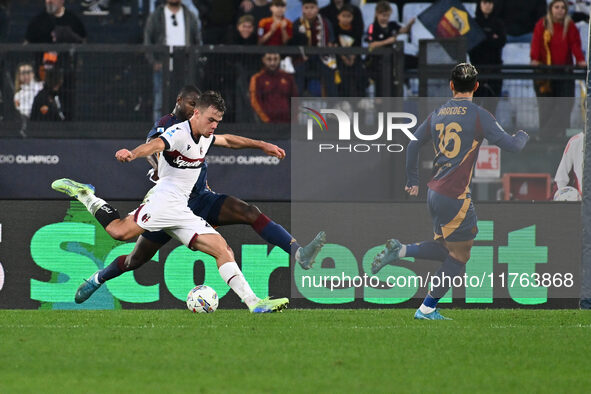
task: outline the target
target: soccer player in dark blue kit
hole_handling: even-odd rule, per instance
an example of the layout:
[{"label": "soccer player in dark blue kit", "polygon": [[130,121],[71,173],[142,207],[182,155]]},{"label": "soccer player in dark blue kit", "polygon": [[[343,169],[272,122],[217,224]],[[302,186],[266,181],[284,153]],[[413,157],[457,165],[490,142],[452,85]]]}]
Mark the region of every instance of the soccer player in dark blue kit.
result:
[{"label": "soccer player in dark blue kit", "polygon": [[407,256],[423,259],[442,261],[442,265],[435,275],[439,280],[434,280],[432,288],[415,314],[415,319],[438,320],[448,320],[439,313],[436,306],[440,298],[446,294],[454,277],[463,275],[478,228],[477,219],[471,198],[470,185],[480,145],[485,137],[490,143],[510,152],[519,152],[524,148],[529,138],[528,134],[521,130],[512,135],[507,134],[490,113],[472,102],[473,93],[478,89],[477,70],[472,64],[462,63],[455,66],[451,73],[450,88],[453,93],[453,98],[430,114],[426,120],[419,126],[414,134],[417,140],[410,142],[407,148],[406,167],[407,182],[404,190],[411,196],[417,196],[419,189],[418,164],[420,147],[432,139],[436,155],[433,162],[433,177],[429,183],[427,200],[434,227],[434,241],[425,241],[420,243],[403,245],[396,239],[387,240],[385,249],[377,255],[372,263],[372,274],[376,273],[384,266]]},{"label": "soccer player in dark blue kit", "polygon": [[[278,246],[292,256],[305,269],[310,269],[314,263],[317,255],[326,241],[324,232],[320,232],[308,245],[301,247],[292,235],[281,226],[270,219],[255,206],[247,203],[235,197],[214,192],[207,186],[207,164],[205,160],[198,180],[192,190],[189,200],[189,206],[196,215],[202,217],[210,224],[214,226],[237,224],[249,224],[268,243]],[[136,269],[149,261],[159,249],[172,238],[163,231],[154,232],[146,231],[139,236],[132,254],[119,256],[111,263],[80,285],[75,296],[75,303],[81,303],[85,301],[106,281],[119,276],[125,272]],[[147,141],[157,138],[169,127],[175,124],[183,122],[193,115],[201,93],[196,87],[188,85],[182,88],[177,97],[177,101],[173,112],[164,116],[156,122],[148,134]],[[158,179],[157,158],[153,157],[147,159],[153,167],[149,177],[156,183]]]}]

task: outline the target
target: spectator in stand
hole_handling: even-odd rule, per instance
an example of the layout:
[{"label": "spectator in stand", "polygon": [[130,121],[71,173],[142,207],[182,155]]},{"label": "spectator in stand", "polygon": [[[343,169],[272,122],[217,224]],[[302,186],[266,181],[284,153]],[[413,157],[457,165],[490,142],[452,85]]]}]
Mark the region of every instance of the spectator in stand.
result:
[{"label": "spectator in stand", "polygon": [[245,14],[238,19],[235,30],[233,30],[226,44],[235,45],[257,45],[259,40],[255,31],[255,18],[249,14]]},{"label": "spectator in stand", "polygon": [[[576,65],[583,67],[587,65],[582,51],[579,32],[569,15],[566,0],[552,0],[549,5],[547,15],[539,20],[535,27],[531,44],[530,56],[532,65],[536,66],[543,65],[561,65],[568,66],[573,65],[573,55],[576,60]],[[566,128],[570,126],[570,116],[574,101],[575,80],[558,80],[552,79],[535,81],[535,86],[538,103],[540,136],[543,140],[562,139]],[[549,97],[560,97],[560,99],[550,100]]]},{"label": "spectator in stand", "polygon": [[[148,17],[144,31],[144,45],[166,45],[170,47],[170,52],[172,55],[172,47],[179,46],[192,46],[201,44],[201,38],[198,21],[193,13],[189,12],[187,8],[181,3],[181,0],[166,0],[166,4],[160,6]],[[156,57],[151,53],[147,51],[147,57],[153,68],[153,118],[156,122],[162,115],[162,92],[163,88],[162,83],[162,67],[168,67],[172,72],[172,59]]]},{"label": "spectator in stand", "polygon": [[30,21],[26,31],[25,43],[81,43],[86,41],[86,31],[84,25],[76,15],[65,8],[64,0],[45,0],[45,11],[37,15]]},{"label": "spectator in stand", "polygon": [[271,5],[269,0],[253,0],[252,4],[252,8],[248,11],[244,11],[245,14],[252,15],[254,18],[254,26],[258,27],[261,20],[272,16],[271,9],[270,10]]},{"label": "spectator in stand", "polygon": [[577,189],[582,197],[583,190],[582,186],[583,176],[584,150],[584,135],[582,132],[571,137],[566,146],[555,176],[556,189],[559,189],[566,186],[571,186]]},{"label": "spectator in stand", "polygon": [[[312,96],[324,96],[333,97],[337,95],[337,90],[335,82],[336,62],[336,57],[333,55],[315,55],[309,56],[304,55],[294,60],[294,64],[296,73],[296,83],[300,94],[304,95],[305,92]],[[320,15],[317,0],[302,0],[302,16],[294,23],[292,45],[319,47],[331,47],[335,46],[334,39],[334,32],[331,24],[327,19]]]},{"label": "spectator in stand", "polygon": [[62,99],[60,91],[63,81],[63,75],[59,69],[51,69],[46,72],[43,89],[36,95],[32,105],[31,116],[31,121],[63,121],[66,119],[62,109]]},{"label": "spectator in stand", "polygon": [[352,8],[353,15],[353,19],[352,23],[353,25],[352,29],[355,36],[363,36],[364,30],[364,23],[362,14],[360,10],[356,5],[352,5],[350,0],[331,0],[328,5],[320,9],[320,14],[330,21],[331,25],[335,27],[339,24],[338,15],[343,6],[348,5]]},{"label": "spectator in stand", "polygon": [[[476,10],[476,22],[482,29],[486,36],[485,40],[471,50],[469,54],[470,58],[472,64],[477,67],[480,73],[498,73],[502,64],[502,51],[506,41],[506,35],[503,23],[500,19],[493,14],[494,6],[493,0],[480,0]],[[477,97],[500,97],[502,90],[502,79],[484,79],[480,81],[480,85],[474,96]],[[494,115],[496,111],[498,100],[492,99],[484,103],[484,107]]]},{"label": "spectator in stand", "polygon": [[[259,70],[260,63],[260,55],[247,53],[243,54],[238,54],[226,55],[225,59],[226,63],[226,68],[234,71],[234,78],[224,78],[224,95],[226,98],[226,104],[228,109],[224,118],[231,122],[247,123],[254,120],[252,113],[249,96],[249,83],[251,76]],[[237,25],[232,35],[228,40],[228,44],[233,45],[252,46],[258,44],[258,38],[255,30],[254,17],[249,14],[245,14],[238,19]]]},{"label": "spectator in stand", "polygon": [[215,45],[223,44],[228,35],[228,31],[232,30],[240,12],[249,12],[253,7],[251,0],[193,0],[198,10],[202,25],[202,29],[203,43]]},{"label": "spectator in stand", "polygon": [[15,89],[14,101],[15,107],[20,113],[22,115],[28,118],[30,117],[34,99],[39,92],[43,89],[43,83],[36,81],[32,64],[30,63],[21,63],[17,66],[17,70],[15,76]]},{"label": "spectator in stand", "polygon": [[[369,50],[381,47],[393,45],[396,40],[398,34],[405,34],[409,32],[416,19],[417,18],[413,18],[403,27],[395,21],[390,21],[392,10],[390,3],[386,1],[379,1],[376,5],[374,22],[368,26],[366,41],[369,43]],[[366,67],[369,76],[376,86],[376,96],[381,97],[386,97],[391,96],[392,86],[386,86],[382,81],[382,56],[368,56]],[[409,63],[417,61],[409,59],[405,55],[405,68]]]},{"label": "spectator in stand", "polygon": [[292,22],[285,18],[285,14],[286,4],[284,0],[272,0],[270,7],[272,16],[267,18],[263,18],[259,23],[258,27],[259,45],[286,45],[293,35],[293,26]]},{"label": "spectator in stand", "polygon": [[[359,56],[353,54],[351,55],[338,55],[337,62],[340,78],[340,82],[338,85],[339,96],[350,97],[364,97],[368,82],[366,72]],[[340,9],[337,16],[338,22],[335,28],[335,35],[337,45],[345,48],[360,47],[362,42],[362,32],[355,28],[355,14],[353,6],[349,4],[345,4]]]},{"label": "spectator in stand", "polygon": [[546,14],[546,0],[495,0],[495,14],[503,21],[507,36],[507,42],[511,43],[516,42],[521,42],[526,43],[531,42],[533,29],[537,21]]},{"label": "spectator in stand", "polygon": [[286,123],[290,121],[290,99],[297,96],[297,89],[293,77],[289,74],[279,69],[281,59],[279,54],[275,53],[267,53],[262,57],[263,69],[252,77],[250,81],[250,91],[251,105],[262,122],[267,123]]},{"label": "spectator in stand", "polygon": [[[30,21],[26,31],[24,43],[86,43],[87,32],[83,24],[77,16],[66,8],[63,0],[45,0],[45,10]],[[76,71],[76,57],[68,53],[59,53],[49,51],[37,54],[35,58],[35,66],[40,79],[44,81],[46,69],[59,68],[63,74],[63,83],[60,95],[64,100],[62,111],[68,121],[74,118]]]}]

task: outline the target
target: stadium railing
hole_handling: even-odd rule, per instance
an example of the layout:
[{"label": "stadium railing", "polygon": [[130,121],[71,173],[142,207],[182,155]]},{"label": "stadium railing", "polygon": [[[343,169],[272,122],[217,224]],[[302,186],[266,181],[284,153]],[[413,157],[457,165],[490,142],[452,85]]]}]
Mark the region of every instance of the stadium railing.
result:
[{"label": "stadium railing", "polygon": [[[153,121],[154,85],[153,59],[169,60],[164,66],[161,75],[162,115],[172,110],[178,90],[185,84],[194,84],[203,90],[211,89],[221,91],[227,102],[228,109],[223,123],[244,123],[243,131],[253,129],[264,134],[266,129],[273,129],[276,136],[278,127],[257,123],[248,99],[248,87],[250,76],[261,69],[261,58],[265,53],[273,52],[295,60],[300,56],[355,55],[366,57],[370,52],[367,48],[337,48],[238,46],[175,47],[172,52],[165,46],[123,45],[85,45],[1,44],[0,49],[0,137],[10,137],[27,136],[41,138],[142,138]],[[65,101],[61,106],[67,109],[67,122],[47,122],[31,121],[20,115],[13,104],[15,71],[20,62],[28,62],[33,64],[37,74],[44,73],[49,63],[63,72]],[[371,55],[382,57],[381,77],[392,96],[402,96],[403,66],[403,48],[401,43],[391,48],[381,48],[371,51]],[[284,125],[287,131],[284,137],[289,138],[289,125]]]}]

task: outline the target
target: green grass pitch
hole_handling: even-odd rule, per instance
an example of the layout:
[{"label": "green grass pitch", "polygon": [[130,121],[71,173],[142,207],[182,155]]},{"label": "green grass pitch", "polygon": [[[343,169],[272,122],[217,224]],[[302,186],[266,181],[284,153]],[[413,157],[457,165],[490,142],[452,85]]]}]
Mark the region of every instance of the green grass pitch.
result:
[{"label": "green grass pitch", "polygon": [[374,310],[287,310],[279,314],[251,315],[245,310],[221,310],[209,315],[197,315],[185,310],[129,311],[0,311],[0,393],[34,392],[159,393],[336,392],[374,393],[411,392],[589,392],[588,364],[591,359],[591,313],[587,311],[565,310],[443,310],[454,321],[416,321],[412,319],[414,310],[404,309]]}]

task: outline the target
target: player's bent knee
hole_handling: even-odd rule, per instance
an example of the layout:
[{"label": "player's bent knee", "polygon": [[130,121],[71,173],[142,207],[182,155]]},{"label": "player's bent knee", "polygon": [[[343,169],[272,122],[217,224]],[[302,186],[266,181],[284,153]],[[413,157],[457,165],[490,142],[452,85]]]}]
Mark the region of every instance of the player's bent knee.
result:
[{"label": "player's bent knee", "polygon": [[108,234],[114,239],[120,241],[127,241],[137,235],[128,230],[116,227],[112,229],[107,229]]},{"label": "player's bent knee", "polygon": [[116,240],[125,241],[133,238],[141,234],[144,230],[136,224],[133,220],[133,216],[128,216],[125,218],[112,221],[105,229],[110,236]]},{"label": "player's bent knee", "polygon": [[125,241],[125,233],[116,227],[115,228],[111,228],[107,227],[106,230],[109,235],[114,239],[120,241]]},{"label": "player's bent knee", "polygon": [[212,255],[216,258],[222,259],[224,260],[233,261],[234,259],[234,255],[232,250],[226,243],[222,238],[222,242],[220,244],[216,244],[212,249]]},{"label": "player's bent knee", "polygon": [[230,254],[228,251],[229,248],[225,240],[221,235],[217,234],[205,234],[194,237],[188,246],[192,250],[198,250],[208,254],[216,258],[226,255]]},{"label": "player's bent knee", "polygon": [[253,223],[258,219],[261,214],[260,210],[257,206],[249,204],[246,204],[243,208],[241,214],[244,217],[245,221],[252,224]]},{"label": "player's bent knee", "polygon": [[470,253],[460,253],[456,251],[449,253],[451,257],[460,262],[466,264],[470,258]]},{"label": "player's bent knee", "polygon": [[233,251],[228,244],[227,246],[226,244],[226,252],[227,252],[229,257],[231,261],[235,261],[235,259]]}]

